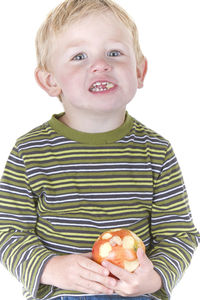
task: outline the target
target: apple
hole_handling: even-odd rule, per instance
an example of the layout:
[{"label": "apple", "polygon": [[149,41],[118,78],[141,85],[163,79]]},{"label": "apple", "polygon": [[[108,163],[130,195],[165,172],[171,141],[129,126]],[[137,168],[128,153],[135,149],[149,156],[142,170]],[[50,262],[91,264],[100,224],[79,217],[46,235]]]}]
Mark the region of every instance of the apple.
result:
[{"label": "apple", "polygon": [[98,263],[101,264],[103,260],[107,260],[116,265],[130,272],[134,272],[139,265],[137,257],[137,249],[141,247],[145,252],[145,246],[143,242],[136,234],[131,231],[127,229],[112,229],[102,233],[95,242],[93,246],[92,251],[93,260]]}]

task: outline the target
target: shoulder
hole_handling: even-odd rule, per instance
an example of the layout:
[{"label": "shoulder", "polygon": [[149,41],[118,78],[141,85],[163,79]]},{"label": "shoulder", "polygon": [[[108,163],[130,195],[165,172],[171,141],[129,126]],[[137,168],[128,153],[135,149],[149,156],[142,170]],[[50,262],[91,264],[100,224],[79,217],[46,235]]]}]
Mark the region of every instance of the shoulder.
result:
[{"label": "shoulder", "polygon": [[51,128],[48,123],[49,122],[46,122],[34,128],[21,136],[17,139],[17,144],[19,144],[30,141],[34,140],[38,140],[44,137],[49,135]]},{"label": "shoulder", "polygon": [[19,151],[32,148],[41,148],[51,144],[51,142],[52,142],[58,139],[58,135],[57,134],[49,124],[49,121],[46,122],[34,128],[25,134],[23,135],[18,138],[15,145],[18,149],[18,151]]},{"label": "shoulder", "polygon": [[145,125],[139,121],[133,118],[133,125],[130,134],[134,139],[135,142],[151,145],[160,145],[164,147],[169,147],[170,144],[169,141],[160,134],[153,130],[149,128]]},{"label": "shoulder", "polygon": [[177,163],[176,159],[175,154],[172,147],[170,142],[160,134],[153,130],[149,128],[137,120],[133,119],[133,124],[130,136],[126,138],[133,141],[132,147],[137,151],[138,155],[143,155],[146,160],[151,164],[156,175],[155,178],[157,178],[157,175],[161,172],[162,168],[165,164],[169,167],[169,166]]}]

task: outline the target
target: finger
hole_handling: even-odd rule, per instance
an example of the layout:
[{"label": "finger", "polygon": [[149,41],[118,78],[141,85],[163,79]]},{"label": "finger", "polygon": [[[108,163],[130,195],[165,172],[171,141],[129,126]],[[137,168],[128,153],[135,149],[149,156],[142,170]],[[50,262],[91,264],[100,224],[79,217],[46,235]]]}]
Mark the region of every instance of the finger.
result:
[{"label": "finger", "polygon": [[77,286],[79,291],[88,293],[103,294],[113,294],[113,292],[114,292],[112,288],[108,288],[97,282],[92,281],[81,278],[79,278],[78,282],[78,286]]},{"label": "finger", "polygon": [[80,266],[86,269],[94,272],[104,276],[108,276],[109,275],[109,271],[105,268],[98,264],[92,260],[87,258],[83,259],[79,261]]},{"label": "finger", "polygon": [[139,262],[140,268],[143,268],[151,266],[152,264],[150,260],[147,256],[142,248],[138,248],[137,253],[138,260]]},{"label": "finger", "polygon": [[117,280],[111,277],[107,276],[103,276],[98,273],[92,272],[86,269],[82,269],[81,275],[81,278],[86,279],[90,281],[93,281],[99,283],[108,288],[112,288],[111,289],[115,287],[117,283]]},{"label": "finger", "polygon": [[89,253],[82,253],[81,255],[88,258],[92,259],[92,252],[87,252]]},{"label": "finger", "polygon": [[111,273],[119,279],[127,282],[128,280],[128,283],[131,279],[132,281],[132,275],[134,275],[124,269],[117,266],[113,264],[108,261],[106,261],[106,260],[102,262],[102,265],[108,269]]},{"label": "finger", "polygon": [[124,293],[120,290],[115,290],[115,293],[123,297],[127,297],[127,294]]},{"label": "finger", "polygon": [[138,260],[142,263],[143,262],[145,258],[145,254],[142,248],[138,248],[137,250],[137,254]]}]

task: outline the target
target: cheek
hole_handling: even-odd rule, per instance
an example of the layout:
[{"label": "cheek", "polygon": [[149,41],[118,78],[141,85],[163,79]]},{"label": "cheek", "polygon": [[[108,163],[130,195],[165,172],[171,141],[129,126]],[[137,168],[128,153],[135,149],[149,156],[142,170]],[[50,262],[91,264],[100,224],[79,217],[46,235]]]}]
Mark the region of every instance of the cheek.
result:
[{"label": "cheek", "polygon": [[130,60],[130,62],[123,65],[121,65],[119,76],[120,74],[121,78],[126,86],[130,86],[130,88],[134,86],[137,86],[137,72],[135,64],[133,64]]},{"label": "cheek", "polygon": [[135,73],[130,70],[130,72],[127,72],[125,77],[124,75],[124,80],[123,84],[124,88],[124,92],[125,92],[129,99],[130,101],[133,98],[136,93],[138,85],[137,77]]},{"label": "cheek", "polygon": [[128,88],[131,94],[134,96],[137,90],[138,86],[138,82],[137,73],[135,69],[136,68],[131,68],[133,69],[129,69],[128,76],[128,80],[127,85],[128,83]]},{"label": "cheek", "polygon": [[68,69],[70,70],[64,71],[59,73],[58,81],[62,90],[68,92],[69,94],[72,89],[73,91],[78,88],[76,87],[79,86],[80,86],[81,80],[80,72],[76,70],[72,70]]}]

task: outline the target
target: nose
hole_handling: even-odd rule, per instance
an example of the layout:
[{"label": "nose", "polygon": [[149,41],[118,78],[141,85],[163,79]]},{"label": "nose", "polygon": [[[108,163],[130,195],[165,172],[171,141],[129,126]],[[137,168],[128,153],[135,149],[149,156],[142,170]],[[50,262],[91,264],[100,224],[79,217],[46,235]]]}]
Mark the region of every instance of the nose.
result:
[{"label": "nose", "polygon": [[91,71],[96,73],[97,72],[106,72],[111,71],[112,68],[111,65],[106,62],[106,60],[102,59],[97,61],[91,66]]}]

